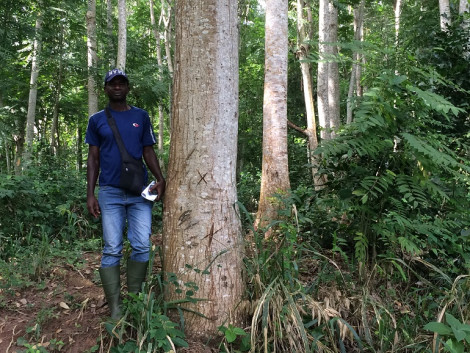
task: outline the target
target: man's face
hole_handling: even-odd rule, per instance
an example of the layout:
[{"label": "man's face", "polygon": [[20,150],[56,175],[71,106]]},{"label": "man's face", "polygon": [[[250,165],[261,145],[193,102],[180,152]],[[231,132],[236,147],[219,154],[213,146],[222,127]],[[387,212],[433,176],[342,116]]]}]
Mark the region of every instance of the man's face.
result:
[{"label": "man's face", "polygon": [[110,101],[117,102],[122,102],[126,101],[126,97],[129,92],[129,88],[128,81],[124,77],[120,76],[116,76],[110,81],[105,84],[104,90],[108,97]]}]

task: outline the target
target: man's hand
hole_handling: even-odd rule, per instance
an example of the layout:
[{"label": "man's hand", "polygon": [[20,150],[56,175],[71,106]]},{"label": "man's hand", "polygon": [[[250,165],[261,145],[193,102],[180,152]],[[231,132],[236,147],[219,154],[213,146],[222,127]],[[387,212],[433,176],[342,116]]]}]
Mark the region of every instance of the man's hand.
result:
[{"label": "man's hand", "polygon": [[98,201],[94,195],[93,196],[87,197],[87,208],[89,212],[94,218],[98,218],[100,214],[100,209]]},{"label": "man's hand", "polygon": [[155,183],[149,190],[151,192],[156,192],[157,194],[157,198],[154,200],[156,201],[160,201],[162,198],[165,192],[166,183],[165,180],[161,180],[161,181]]}]

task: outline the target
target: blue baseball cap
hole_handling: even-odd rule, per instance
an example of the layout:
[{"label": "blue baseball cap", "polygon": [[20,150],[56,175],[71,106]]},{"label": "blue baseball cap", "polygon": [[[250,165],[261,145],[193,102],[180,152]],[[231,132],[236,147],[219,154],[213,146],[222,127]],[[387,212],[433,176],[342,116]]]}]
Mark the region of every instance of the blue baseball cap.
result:
[{"label": "blue baseball cap", "polygon": [[129,80],[125,72],[119,69],[113,69],[109,71],[108,71],[105,76],[105,84],[110,81],[114,78],[118,76],[120,76],[124,77],[127,82],[129,82]]}]

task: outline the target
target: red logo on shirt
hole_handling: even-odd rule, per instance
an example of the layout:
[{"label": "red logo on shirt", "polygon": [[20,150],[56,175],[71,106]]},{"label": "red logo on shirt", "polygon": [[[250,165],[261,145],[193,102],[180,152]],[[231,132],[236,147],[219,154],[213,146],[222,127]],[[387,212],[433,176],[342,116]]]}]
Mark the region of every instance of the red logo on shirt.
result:
[{"label": "red logo on shirt", "polygon": [[137,128],[138,126],[139,128],[139,124],[137,123],[133,123],[133,126]]}]

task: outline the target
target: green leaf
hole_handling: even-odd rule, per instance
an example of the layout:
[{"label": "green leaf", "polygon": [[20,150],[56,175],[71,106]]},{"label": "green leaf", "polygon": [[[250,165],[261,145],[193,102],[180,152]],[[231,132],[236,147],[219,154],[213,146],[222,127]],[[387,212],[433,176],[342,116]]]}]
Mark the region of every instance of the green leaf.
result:
[{"label": "green leaf", "polygon": [[448,349],[449,349],[451,353],[465,353],[465,348],[463,344],[454,340],[448,339],[445,344]]},{"label": "green leaf", "polygon": [[181,338],[179,337],[173,337],[172,340],[175,345],[182,347],[187,347],[189,346],[187,342]]},{"label": "green leaf", "polygon": [[233,331],[229,330],[228,329],[225,333],[225,337],[226,337],[228,343],[231,343],[235,341],[237,336]]},{"label": "green leaf", "polygon": [[435,332],[441,335],[450,335],[452,332],[451,328],[445,324],[438,322],[433,322],[426,324],[424,327],[424,329],[430,331]]},{"label": "green leaf", "polygon": [[464,325],[463,324],[451,314],[446,312],[445,314],[446,320],[447,323],[453,328],[459,328]]},{"label": "green leaf", "polygon": [[243,329],[238,327],[234,327],[233,330],[234,333],[238,336],[242,336],[246,335],[246,333]]}]

